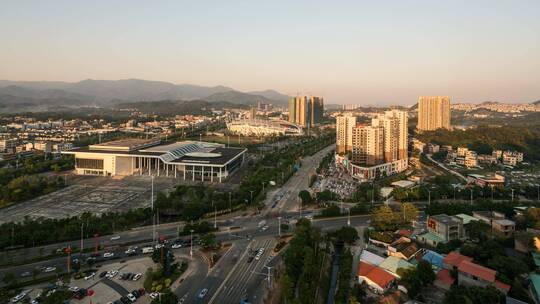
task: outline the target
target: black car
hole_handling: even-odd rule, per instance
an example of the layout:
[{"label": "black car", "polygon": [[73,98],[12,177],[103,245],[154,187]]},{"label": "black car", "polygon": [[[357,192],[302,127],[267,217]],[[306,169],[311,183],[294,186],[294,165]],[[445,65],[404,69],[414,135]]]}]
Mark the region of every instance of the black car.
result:
[{"label": "black car", "polygon": [[139,298],[141,296],[138,290],[134,290],[130,293],[137,298]]},{"label": "black car", "polygon": [[125,296],[124,296],[120,298],[120,301],[124,304],[130,304],[132,303],[131,300],[130,300]]},{"label": "black car", "polygon": [[108,272],[104,271],[100,273],[99,276],[101,278],[105,277],[107,273]]}]

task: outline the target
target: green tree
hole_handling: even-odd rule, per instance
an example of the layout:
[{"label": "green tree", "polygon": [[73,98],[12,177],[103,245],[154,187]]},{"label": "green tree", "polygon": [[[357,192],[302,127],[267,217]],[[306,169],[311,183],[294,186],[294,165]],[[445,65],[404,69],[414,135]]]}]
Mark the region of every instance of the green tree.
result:
[{"label": "green tree", "polygon": [[215,235],[211,233],[206,233],[208,234],[203,235],[200,240],[201,244],[205,250],[206,249],[215,250],[220,248],[221,245],[220,244],[217,240]]},{"label": "green tree", "polygon": [[309,191],[305,190],[301,190],[298,195],[301,200],[303,205],[307,205],[312,203],[313,201],[313,199]]},{"label": "green tree", "polygon": [[389,230],[393,228],[394,228],[395,222],[395,215],[391,208],[388,206],[384,205],[374,211],[372,215],[372,222],[374,227],[381,230]]}]

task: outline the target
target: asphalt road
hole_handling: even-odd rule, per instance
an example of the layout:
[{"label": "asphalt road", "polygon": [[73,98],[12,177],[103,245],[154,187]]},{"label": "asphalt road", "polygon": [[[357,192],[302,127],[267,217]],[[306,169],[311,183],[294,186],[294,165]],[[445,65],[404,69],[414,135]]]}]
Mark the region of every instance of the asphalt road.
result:
[{"label": "asphalt road", "polygon": [[[314,173],[322,158],[335,147],[329,146],[312,156],[303,158],[301,167],[282,187],[269,193],[262,212],[255,216],[228,218],[226,217],[218,222],[220,229],[216,234],[217,239],[224,243],[232,244],[213,268],[208,269],[208,264],[200,252],[195,248],[189,275],[174,292],[181,298],[185,299],[184,303],[238,303],[245,296],[253,303],[261,302],[257,297],[261,284],[267,284],[266,277],[267,266],[273,266],[279,258],[272,255],[278,233],[278,216],[293,223],[299,218],[317,214],[312,211],[299,209],[298,194],[301,190],[308,189],[309,176]],[[94,247],[98,244],[104,246],[105,250],[96,252],[101,255],[105,252],[114,252],[115,259],[102,259],[97,265],[104,264],[140,257],[141,253],[134,256],[126,256],[124,252],[130,244],[140,248],[153,244],[153,227],[142,227],[119,233],[120,239],[113,240],[108,236],[84,240],[85,248]],[[367,226],[370,216],[353,216],[349,218],[345,217],[313,220],[313,224],[324,231],[333,230],[347,225],[349,221],[352,226]],[[41,267],[56,266],[61,272],[66,270],[66,257],[56,257],[48,260],[25,265],[0,268],[0,274],[12,273],[19,274]],[[176,239],[178,231],[183,229],[183,223],[170,223],[155,227],[156,236],[162,236],[169,240]],[[55,249],[67,246],[80,246],[80,240],[66,243],[46,246],[43,252],[48,253]],[[258,250],[265,248],[259,259],[250,259],[254,254],[252,250]],[[189,247],[175,250],[184,255],[189,253]],[[208,290],[204,297],[198,298],[202,289]],[[240,227],[231,231],[230,227]]]}]

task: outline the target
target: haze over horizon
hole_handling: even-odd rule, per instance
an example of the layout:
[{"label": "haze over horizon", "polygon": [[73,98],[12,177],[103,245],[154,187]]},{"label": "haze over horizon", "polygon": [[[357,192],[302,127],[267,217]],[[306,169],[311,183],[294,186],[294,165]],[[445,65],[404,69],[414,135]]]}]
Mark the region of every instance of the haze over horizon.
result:
[{"label": "haze over horizon", "polygon": [[85,3],[69,1],[5,1],[0,12],[0,34],[3,38],[0,50],[0,79],[31,81],[62,81],[75,82],[87,79],[126,79],[131,78],[208,86],[222,85],[246,92],[271,89],[290,95],[300,92],[322,96],[327,103],[362,104],[367,105],[414,104],[421,95],[449,95],[453,102],[532,102],[540,99],[540,18],[540,1],[520,1],[518,5],[509,1],[449,1],[444,3],[429,1],[397,2],[345,1],[334,2],[318,1],[274,1],[270,3],[239,1],[218,2],[202,1],[195,2],[163,1],[158,3],[142,1],[96,1]]}]

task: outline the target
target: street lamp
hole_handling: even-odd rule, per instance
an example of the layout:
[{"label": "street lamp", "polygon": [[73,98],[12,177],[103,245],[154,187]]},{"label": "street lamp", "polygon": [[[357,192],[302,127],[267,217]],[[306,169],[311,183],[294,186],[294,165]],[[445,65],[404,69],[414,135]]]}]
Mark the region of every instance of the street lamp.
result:
[{"label": "street lamp", "polygon": [[350,208],[347,209],[348,213],[347,226],[350,226],[351,222],[350,217]]},{"label": "street lamp", "polygon": [[514,190],[512,187],[511,192],[511,200],[513,203],[514,199]]},{"label": "street lamp", "polygon": [[473,203],[473,189],[472,188],[468,189],[470,190],[470,200],[472,206]]},{"label": "street lamp", "polygon": [[192,228],[190,231],[190,257],[192,260],[193,256],[193,234],[194,230]]},{"label": "street lamp", "polygon": [[431,190],[428,189],[427,192],[428,190],[428,205],[430,205],[431,197],[430,193],[431,195]]},{"label": "street lamp", "polygon": [[254,190],[250,190],[250,204],[254,203],[253,202],[253,194]]},{"label": "street lamp", "polygon": [[279,216],[278,219],[278,236],[281,237],[281,216]]}]

